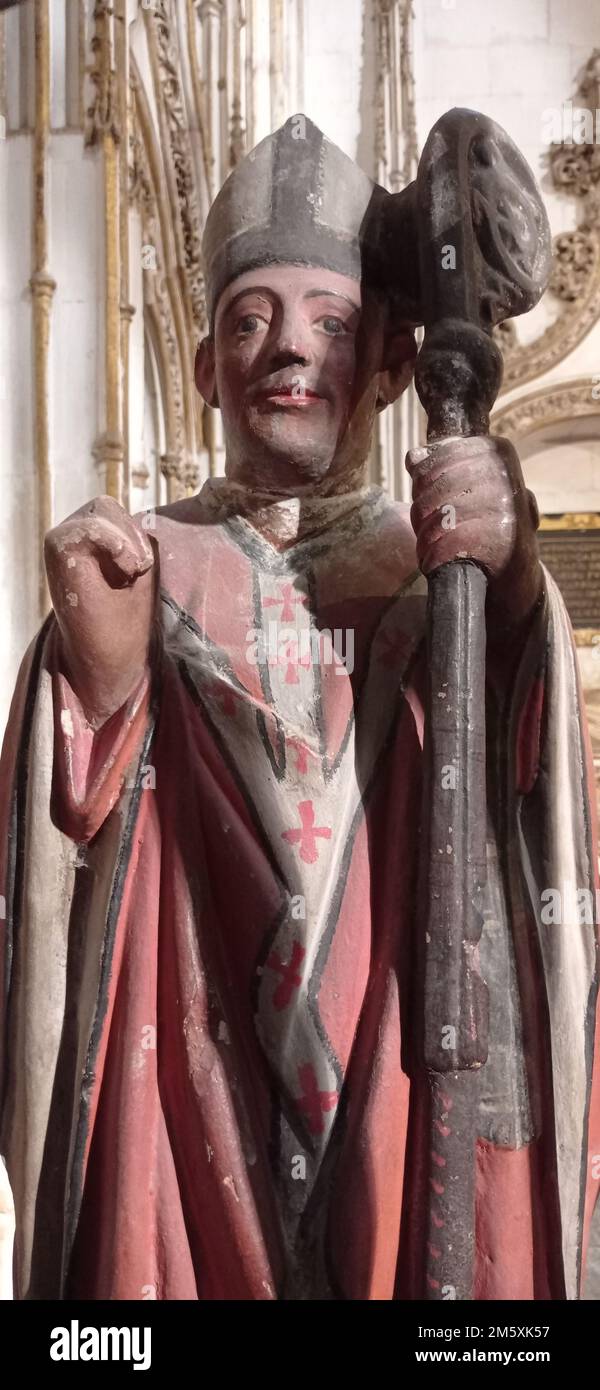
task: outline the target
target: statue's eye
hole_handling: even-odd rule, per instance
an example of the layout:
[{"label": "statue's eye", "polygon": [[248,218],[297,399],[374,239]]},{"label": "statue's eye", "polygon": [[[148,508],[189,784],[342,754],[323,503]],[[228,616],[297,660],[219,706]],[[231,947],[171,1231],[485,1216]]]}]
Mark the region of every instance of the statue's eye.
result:
[{"label": "statue's eye", "polygon": [[254,333],[258,327],[259,321],[258,316],[253,314],[246,314],[238,322],[238,330],[242,333],[246,335]]},{"label": "statue's eye", "polygon": [[345,324],[341,318],[334,316],[327,316],[320,321],[326,333],[332,336],[339,336],[345,332]]}]

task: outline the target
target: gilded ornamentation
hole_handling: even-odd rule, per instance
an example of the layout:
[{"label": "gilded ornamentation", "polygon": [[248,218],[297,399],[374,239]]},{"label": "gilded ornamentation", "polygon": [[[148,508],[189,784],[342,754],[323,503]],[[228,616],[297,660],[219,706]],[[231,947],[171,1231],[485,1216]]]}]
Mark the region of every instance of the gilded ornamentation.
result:
[{"label": "gilded ornamentation", "polygon": [[92,17],[95,28],[90,43],[94,59],[93,63],[86,69],[94,88],[93,100],[86,110],[85,143],[91,145],[96,144],[103,135],[110,135],[116,143],[120,138],[118,115],[118,98],[115,73],[112,60],[111,26],[114,12],[107,0],[96,0]]},{"label": "gilded ornamentation", "polygon": [[98,145],[102,151],[104,202],[104,426],[91,451],[101,473],[103,490],[121,503],[125,498],[124,462],[126,452],[123,425],[122,379],[123,367],[121,324],[121,253],[119,136],[119,85],[114,63],[114,37],[115,9],[105,0],[96,0],[93,11],[93,32],[90,43],[94,62],[86,69],[94,89],[93,100],[87,109],[84,138],[87,146]]},{"label": "gilded ornamentation", "polygon": [[38,578],[39,617],[45,618],[50,605],[43,555],[44,536],[52,524],[52,477],[50,451],[49,372],[49,350],[51,307],[56,284],[48,268],[48,183],[47,150],[50,121],[50,27],[49,0],[39,0],[35,10],[35,73],[36,95],[33,163],[34,225],[32,274],[29,283],[32,295],[34,366],[34,439],[37,489],[38,532],[40,563]]},{"label": "gilded ornamentation", "polygon": [[547,514],[540,519],[540,529],[547,530],[565,530],[569,531],[578,530],[584,531],[593,530],[600,530],[600,513],[595,512],[589,513],[563,513],[558,515]]},{"label": "gilded ornamentation", "polygon": [[132,63],[131,84],[133,98],[130,139],[129,189],[131,198],[136,202],[141,215],[143,243],[153,251],[152,262],[144,269],[144,296],[146,322],[154,340],[161,368],[164,396],[166,451],[160,462],[161,470],[169,483],[170,496],[174,497],[184,492],[187,485],[184,476],[188,454],[185,405],[182,384],[183,376],[180,349],[165,266],[166,262],[160,219],[156,180],[144,135],[144,125],[140,117],[140,108],[144,100],[142,87],[134,63]]}]

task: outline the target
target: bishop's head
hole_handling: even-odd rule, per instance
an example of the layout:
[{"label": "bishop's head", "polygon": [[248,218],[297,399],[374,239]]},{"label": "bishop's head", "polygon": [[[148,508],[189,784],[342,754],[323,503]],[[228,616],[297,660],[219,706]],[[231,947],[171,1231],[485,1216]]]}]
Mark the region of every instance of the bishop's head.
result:
[{"label": "bishop's head", "polygon": [[412,330],[392,267],[393,255],[401,256],[402,246],[393,247],[390,212],[395,198],[375,184],[305,116],[298,114],[260,144],[233,171],[210,208],[203,240],[210,331],[197,350],[195,373],[198,388],[208,405],[220,407],[224,425],[228,476],[252,486],[283,493],[341,491],[359,484],[364,473],[376,411],[395,400],[411,379],[416,349]]}]

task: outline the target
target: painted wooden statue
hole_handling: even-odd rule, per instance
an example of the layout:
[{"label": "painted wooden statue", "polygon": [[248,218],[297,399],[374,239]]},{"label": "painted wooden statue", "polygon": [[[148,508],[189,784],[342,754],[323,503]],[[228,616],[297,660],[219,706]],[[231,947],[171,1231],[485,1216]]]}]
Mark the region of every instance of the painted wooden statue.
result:
[{"label": "painted wooden statue", "polygon": [[[419,1051],[422,1000],[419,933],[428,574],[465,556],[487,574],[487,902],[477,957],[489,995],[489,1048],[473,1094],[473,1299],[576,1299],[600,1164],[600,1095],[593,1074],[596,992],[596,915],[574,910],[566,885],[593,897],[597,877],[589,754],[571,634],[561,597],[537,558],[537,511],[510,443],[479,433],[442,439],[409,455],[413,510],[366,481],[374,418],[406,389],[415,363],[415,245],[393,233],[396,203],[301,115],[262,142],[232,173],[209,212],[204,242],[210,332],[196,353],[196,385],[209,406],[222,410],[227,476],[206,481],[199,494],[133,519],[110,497],[88,503],[49,533],[45,556],[54,609],[23,660],[1,762],[0,891],[6,902],[2,959],[2,1114],[0,1144],[16,1203],[15,1298],[111,1299],[417,1299],[438,1283],[427,1223],[431,1184],[444,1185],[443,1141],[454,1123],[448,1107],[432,1169],[429,1086]],[[564,895],[562,919],[545,925],[543,894],[549,887]]]}]

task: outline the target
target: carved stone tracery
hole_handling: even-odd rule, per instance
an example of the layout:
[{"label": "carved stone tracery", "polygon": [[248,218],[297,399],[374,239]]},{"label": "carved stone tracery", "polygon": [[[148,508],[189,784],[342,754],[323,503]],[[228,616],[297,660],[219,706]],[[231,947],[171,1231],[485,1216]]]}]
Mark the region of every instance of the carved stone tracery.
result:
[{"label": "carved stone tracery", "polygon": [[115,71],[112,59],[113,48],[111,30],[115,12],[108,0],[96,0],[92,16],[94,29],[90,42],[93,60],[86,70],[93,87],[93,95],[90,105],[86,108],[85,141],[86,145],[95,145],[103,135],[110,135],[117,144],[121,138],[118,116],[118,97]]},{"label": "carved stone tracery", "polygon": [[202,227],[193,167],[189,145],[189,125],[180,82],[180,59],[176,34],[166,0],[155,0],[152,9],[145,12],[158,72],[158,80],[155,84],[155,94],[163,115],[168,138],[167,154],[173,169],[177,200],[176,212],[179,218],[183,253],[183,268],[186,276],[195,329],[199,335],[206,331],[206,304],[201,245]]},{"label": "carved stone tracery", "polygon": [[[144,244],[154,248],[156,264],[144,272],[145,319],[155,345],[168,441],[161,466],[172,496],[198,486],[202,453],[210,471],[214,472],[216,437],[197,398],[190,375],[196,344],[207,330],[202,248],[203,217],[222,179],[244,153],[251,124],[253,7],[240,0],[154,0],[140,9],[138,22],[143,26],[150,65],[152,92],[147,94],[131,53],[132,122],[128,137],[128,193],[141,211]],[[272,84],[282,75],[271,71]]]},{"label": "carved stone tracery", "polygon": [[600,180],[600,148],[595,144],[564,144],[551,147],[550,164],[554,183],[557,188],[562,188],[578,197],[585,197]]},{"label": "carved stone tracery", "polygon": [[598,417],[598,405],[592,393],[593,389],[589,376],[547,387],[541,390],[533,391],[503,407],[498,407],[492,414],[491,427],[494,434],[518,440],[527,435],[561,422],[566,422],[577,418]]},{"label": "carved stone tracery", "polygon": [[[600,146],[594,143],[572,143],[565,141],[549,146],[548,165],[555,187],[560,191],[580,200],[580,214],[578,226],[574,230],[558,235],[553,244],[555,263],[548,290],[561,307],[558,317],[533,343],[520,344],[515,335],[507,351],[503,343],[505,365],[503,383],[503,392],[545,373],[571,353],[600,319]],[[578,105],[593,113],[600,107],[600,48],[593,52],[580,77],[576,95]]]},{"label": "carved stone tracery", "polygon": [[573,231],[559,235],[554,242],[555,263],[549,285],[550,292],[566,303],[575,303],[585,295],[586,288],[596,267],[598,258],[598,240],[594,232],[581,227]]}]

